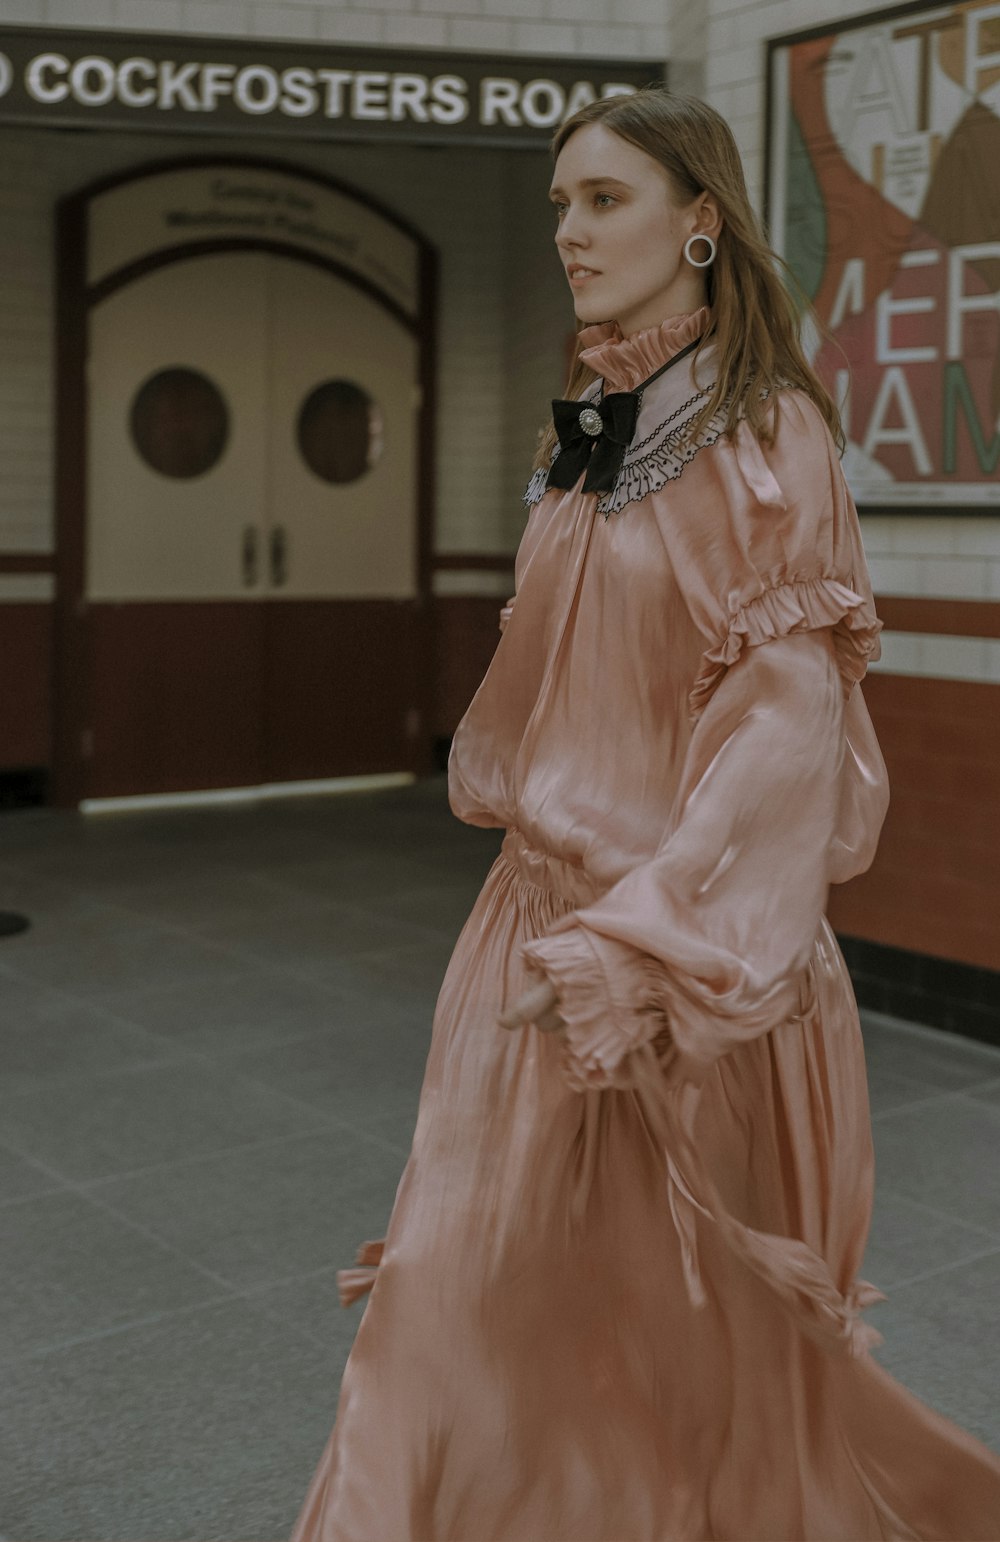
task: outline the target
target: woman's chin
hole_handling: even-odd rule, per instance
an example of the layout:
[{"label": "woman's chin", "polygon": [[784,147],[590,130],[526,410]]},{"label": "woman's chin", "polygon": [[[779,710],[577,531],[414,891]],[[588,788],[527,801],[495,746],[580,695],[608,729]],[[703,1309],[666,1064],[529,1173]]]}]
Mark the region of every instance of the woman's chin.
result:
[{"label": "woman's chin", "polygon": [[581,298],[575,302],[575,315],[578,322],[583,326],[605,323],[609,318],[593,304],[589,304]]}]

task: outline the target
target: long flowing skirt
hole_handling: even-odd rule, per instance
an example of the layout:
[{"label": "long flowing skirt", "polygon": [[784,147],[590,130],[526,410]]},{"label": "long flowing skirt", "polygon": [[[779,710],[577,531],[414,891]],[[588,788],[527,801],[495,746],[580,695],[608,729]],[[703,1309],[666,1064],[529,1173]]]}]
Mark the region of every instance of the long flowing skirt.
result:
[{"label": "long flowing skirt", "polygon": [[[565,1085],[559,1036],[501,1030],[496,1015],[525,988],[517,948],[593,897],[581,870],[534,850],[510,831],[458,942],[440,992],[415,1135],[381,1254],[370,1251],[372,1288],[343,1378],[336,1424],[305,1499],[291,1542],[783,1542],[1000,1538],[1000,1462],[975,1440],[921,1404],[865,1354],[837,1352],[802,1332],[769,1286],[732,1249],[709,1218],[695,1223],[702,1304],[693,1303],[661,1145],[640,1097],[629,1091],[574,1092]],[[695,1129],[699,1152],[728,1210],[748,1226],[806,1241],[846,1291],[860,1263],[871,1210],[872,1154],[863,1049],[851,984],[831,933],[824,927],[813,962],[816,989],[809,1013],[724,1057],[702,1089]]]}]

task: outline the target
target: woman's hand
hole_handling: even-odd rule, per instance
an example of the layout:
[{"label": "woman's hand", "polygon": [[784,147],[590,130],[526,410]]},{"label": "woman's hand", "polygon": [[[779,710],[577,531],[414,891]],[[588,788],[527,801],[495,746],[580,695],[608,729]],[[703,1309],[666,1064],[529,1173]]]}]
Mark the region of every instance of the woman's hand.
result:
[{"label": "woman's hand", "polygon": [[499,615],[499,629],[502,634],[511,618],[516,596],[512,596],[507,601],[504,607],[501,608]]},{"label": "woman's hand", "polygon": [[556,1009],[558,997],[555,987],[547,980],[532,987],[520,996],[514,1004],[501,1014],[498,1020],[502,1027],[513,1030],[533,1023],[543,1033],[561,1031],[566,1025]]}]

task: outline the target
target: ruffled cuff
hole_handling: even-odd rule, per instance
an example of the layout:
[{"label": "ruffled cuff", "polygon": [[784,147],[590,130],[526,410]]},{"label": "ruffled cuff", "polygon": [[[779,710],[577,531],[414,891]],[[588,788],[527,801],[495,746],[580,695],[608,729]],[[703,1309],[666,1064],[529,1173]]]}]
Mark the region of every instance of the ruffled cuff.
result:
[{"label": "ruffled cuff", "polygon": [[690,714],[695,718],[702,712],[727,670],[740,658],[744,650],[790,634],[832,627],[836,658],[846,695],[864,677],[870,660],[880,657],[879,636],[882,626],[870,601],[836,579],[822,577],[792,581],[770,588],[746,603],[732,616],[726,637],[703,655],[702,666],[689,697]]},{"label": "ruffled cuff", "polygon": [[633,1087],[637,1077],[630,1060],[637,1049],[652,1042],[660,1053],[669,1054],[669,1036],[666,1016],[662,1003],[660,967],[651,956],[624,944],[588,933],[582,926],[575,925],[522,946],[521,955],[528,973],[536,979],[547,979],[558,993],[558,1011],[565,1024],[563,1066],[568,1083],[575,1090]]}]

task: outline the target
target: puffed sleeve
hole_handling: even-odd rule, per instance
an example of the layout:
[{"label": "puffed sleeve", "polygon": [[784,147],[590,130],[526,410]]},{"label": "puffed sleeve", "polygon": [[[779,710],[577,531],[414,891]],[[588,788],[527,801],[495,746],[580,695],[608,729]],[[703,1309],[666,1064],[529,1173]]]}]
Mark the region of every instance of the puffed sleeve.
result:
[{"label": "puffed sleeve", "polygon": [[668,1080],[699,1082],[717,1059],[735,1046],[780,1024],[803,1008],[804,973],[817,938],[829,884],[860,872],[871,860],[887,802],[884,768],[857,685],[878,646],[878,630],[857,519],[827,427],[807,398],[788,392],[781,397],[773,446],[761,447],[746,428],[698,454],[679,481],[652,498],[679,584],[706,645],[689,700],[695,721],[676,802],[659,850],[594,903],[564,918],[548,934],[522,948],[529,973],[553,983],[566,1027],[566,1062],[570,1081],[579,1088],[632,1085],[632,1056],[652,1041],[665,1048],[661,1062]]}]

